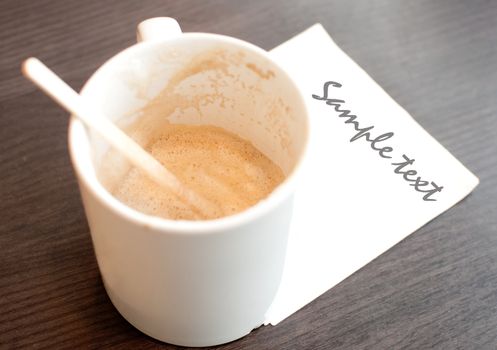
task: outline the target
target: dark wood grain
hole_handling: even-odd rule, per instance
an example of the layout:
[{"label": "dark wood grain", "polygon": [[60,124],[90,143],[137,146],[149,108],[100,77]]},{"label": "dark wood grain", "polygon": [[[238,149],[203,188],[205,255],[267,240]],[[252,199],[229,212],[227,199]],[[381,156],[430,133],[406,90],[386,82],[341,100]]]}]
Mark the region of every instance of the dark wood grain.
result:
[{"label": "dark wood grain", "polygon": [[328,1],[324,0],[264,1],[91,1],[41,0],[35,1],[1,0],[0,8],[0,348],[142,348],[176,348],[147,337],[128,324],[112,306],[102,286],[66,145],[67,115],[20,76],[20,61],[30,55],[37,55],[77,89],[107,58],[134,42],[135,26],[145,18],[166,15],[176,17],[185,31],[207,31],[235,36],[269,49],[316,22],[321,22],[341,47],[366,70],[437,139],[480,178],[481,184],[469,197],[422,228],[276,327],[261,327],[244,338],[221,347],[230,349],[497,349],[497,1]]}]

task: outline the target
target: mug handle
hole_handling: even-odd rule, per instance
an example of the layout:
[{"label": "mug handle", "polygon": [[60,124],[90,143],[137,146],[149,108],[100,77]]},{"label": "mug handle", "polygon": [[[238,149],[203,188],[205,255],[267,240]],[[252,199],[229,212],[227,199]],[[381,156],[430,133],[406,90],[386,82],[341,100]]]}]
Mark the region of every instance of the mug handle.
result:
[{"label": "mug handle", "polygon": [[137,41],[140,42],[152,40],[165,39],[175,37],[183,33],[178,23],[174,18],[168,17],[154,17],[141,22],[137,28]]}]

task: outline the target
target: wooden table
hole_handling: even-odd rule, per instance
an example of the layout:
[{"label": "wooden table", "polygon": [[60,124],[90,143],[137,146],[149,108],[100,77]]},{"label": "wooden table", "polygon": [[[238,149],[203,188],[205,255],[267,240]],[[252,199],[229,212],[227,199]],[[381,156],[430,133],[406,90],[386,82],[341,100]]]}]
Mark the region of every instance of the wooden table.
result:
[{"label": "wooden table", "polygon": [[80,88],[93,71],[108,58],[135,42],[135,27],[142,19],[165,15],[177,18],[185,31],[205,31],[235,36],[269,49],[320,21],[340,46],[355,60],[428,131],[480,178],[481,184],[469,197],[422,228],[276,327],[261,327],[244,338],[221,347],[231,349],[497,349],[497,2],[493,1],[330,1],[323,0],[267,1],[97,1],[1,0],[0,9],[0,348],[132,348],[175,348],[143,335],[124,320],[113,307],[103,288],[92,248],[90,236],[67,151],[67,114],[23,78],[19,69],[21,60],[31,55],[38,56],[76,88]]}]

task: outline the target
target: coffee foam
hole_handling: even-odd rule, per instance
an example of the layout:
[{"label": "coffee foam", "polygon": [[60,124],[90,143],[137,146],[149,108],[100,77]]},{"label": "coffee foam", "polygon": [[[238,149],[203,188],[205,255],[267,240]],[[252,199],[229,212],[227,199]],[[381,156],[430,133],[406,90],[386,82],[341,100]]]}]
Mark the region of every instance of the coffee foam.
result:
[{"label": "coffee foam", "polygon": [[249,142],[221,128],[213,126],[169,125],[161,129],[145,148],[172,172],[183,184],[203,197],[212,204],[211,217],[199,217],[198,211],[189,204],[181,201],[169,190],[158,185],[134,167],[114,187],[114,196],[131,207],[147,214],[178,220],[212,219],[237,213],[255,204],[269,195],[284,179],[282,170]]}]

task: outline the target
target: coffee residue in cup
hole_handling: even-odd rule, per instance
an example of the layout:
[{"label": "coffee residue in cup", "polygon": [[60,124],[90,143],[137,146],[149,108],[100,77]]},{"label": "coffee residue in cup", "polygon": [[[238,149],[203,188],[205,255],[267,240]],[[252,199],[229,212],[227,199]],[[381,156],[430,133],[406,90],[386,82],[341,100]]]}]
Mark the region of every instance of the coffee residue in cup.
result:
[{"label": "coffee residue in cup", "polygon": [[[255,204],[269,195],[285,178],[281,169],[249,142],[221,128],[212,126],[170,125],[149,143],[146,149],[172,172],[185,185],[212,203],[212,217],[204,217],[200,219],[213,219],[237,213]],[[178,199],[171,191],[155,183],[134,167],[117,185],[113,195],[129,206],[147,214],[178,220],[194,220],[199,218],[194,208]]]}]

